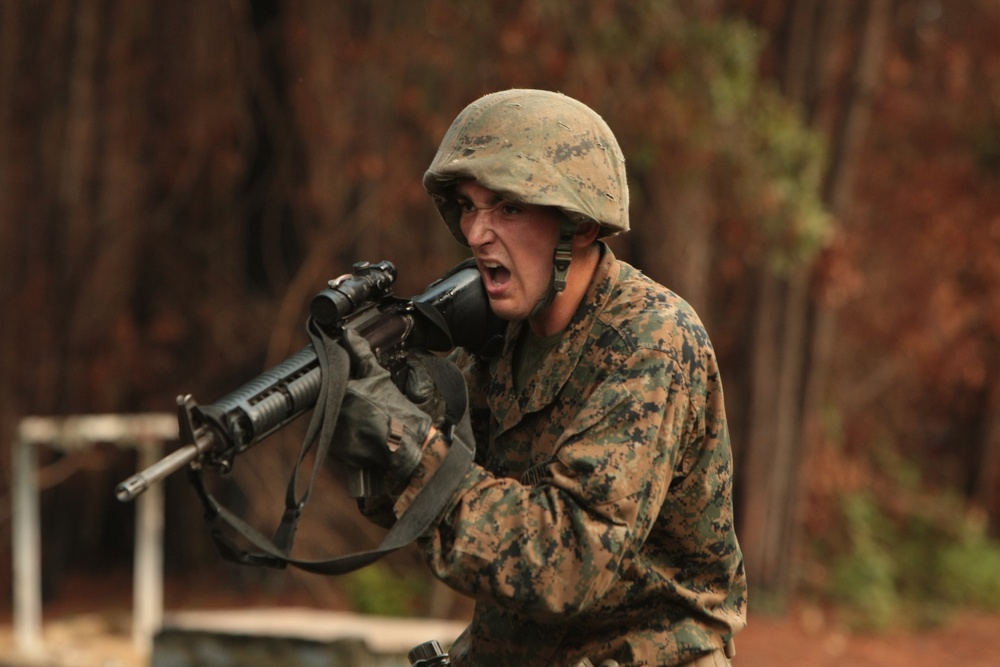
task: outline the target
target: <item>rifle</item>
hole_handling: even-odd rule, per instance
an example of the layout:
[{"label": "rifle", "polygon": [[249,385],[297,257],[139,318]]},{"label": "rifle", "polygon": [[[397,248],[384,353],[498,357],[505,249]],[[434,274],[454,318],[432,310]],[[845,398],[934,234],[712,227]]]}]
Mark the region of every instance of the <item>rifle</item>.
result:
[{"label": "rifle", "polygon": [[[397,275],[395,266],[389,261],[355,263],[351,272],[328,282],[328,287],[311,299],[310,327],[317,327],[329,336],[336,337],[346,328],[353,328],[369,342],[378,359],[400,385],[408,351],[415,348],[441,352],[460,346],[486,355],[498,342],[502,324],[490,310],[476,267],[471,260],[464,261],[417,296],[407,300],[393,297],[391,287]],[[210,466],[225,473],[232,469],[236,457],[293,421],[315,406],[325,380],[315,345],[311,344],[211,405],[199,406],[190,394],[177,397],[180,448],[116,486],[116,497],[124,503],[133,500],[150,486],[189,464],[192,468]],[[349,494],[356,498],[375,496],[375,485],[368,471],[351,471],[348,477]]]}]

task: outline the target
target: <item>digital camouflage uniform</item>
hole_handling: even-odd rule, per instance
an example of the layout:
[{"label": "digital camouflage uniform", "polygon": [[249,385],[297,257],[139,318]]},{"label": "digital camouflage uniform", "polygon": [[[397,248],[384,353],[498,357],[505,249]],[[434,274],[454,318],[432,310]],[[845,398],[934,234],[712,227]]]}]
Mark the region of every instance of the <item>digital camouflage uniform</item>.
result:
[{"label": "digital camouflage uniform", "polygon": [[[742,557],[733,527],[732,463],[719,370],[711,343],[696,313],[682,299],[620,260],[601,242],[601,262],[570,324],[519,392],[514,386],[513,367],[516,344],[526,323],[510,323],[501,355],[486,361],[459,350],[454,358],[467,379],[478,458],[430,534],[422,541],[435,576],[477,601],[473,621],[450,651],[454,666],[570,666],[586,656],[596,665],[609,658],[632,666],[677,665],[719,648],[745,625],[746,589]],[[584,104],[555,92],[514,90],[488,95],[470,105],[456,118],[423,181],[453,234],[464,243],[452,190],[458,179],[469,178],[509,200],[557,207],[573,225],[596,220],[606,235],[628,230],[628,192],[621,150],[606,123]],[[439,433],[426,445],[420,465],[394,506],[397,517],[408,507],[449,450]]]},{"label": "digital camouflage uniform", "polygon": [[[568,666],[586,655],[596,664],[610,657],[625,665],[676,665],[716,648],[744,626],[745,588],[742,558],[734,531],[731,498],[732,463],[720,379],[713,348],[697,315],[682,299],[617,259],[607,247],[588,294],[556,348],[552,349],[522,393],[514,390],[511,351],[522,326],[509,326],[503,355],[487,364],[463,353],[457,358],[470,387],[479,463],[473,467],[425,547],[434,573],[451,587],[477,599],[473,622],[451,652],[454,665]],[[446,450],[444,441],[435,441],[407,497],[416,492]]]}]

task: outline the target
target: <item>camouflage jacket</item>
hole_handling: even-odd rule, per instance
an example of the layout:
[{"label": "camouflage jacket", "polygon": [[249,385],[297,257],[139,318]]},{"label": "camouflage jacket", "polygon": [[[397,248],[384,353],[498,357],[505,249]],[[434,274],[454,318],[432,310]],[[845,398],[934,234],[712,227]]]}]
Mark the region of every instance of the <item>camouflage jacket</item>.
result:
[{"label": "camouflage jacket", "polygon": [[[745,625],[746,591],[742,557],[733,526],[731,455],[719,372],[711,343],[696,313],[682,299],[615,257],[608,247],[586,296],[559,343],[550,351],[522,393],[514,390],[512,352],[522,325],[509,326],[502,355],[486,362],[461,352],[455,359],[468,379],[478,458],[431,535],[422,541],[435,576],[477,601],[472,623],[451,649],[452,665],[484,667],[572,665],[586,655],[596,664],[611,657],[623,665],[677,665],[718,647]],[[420,469],[396,505],[397,514],[405,508],[444,455],[446,444],[439,438],[428,445]]]}]

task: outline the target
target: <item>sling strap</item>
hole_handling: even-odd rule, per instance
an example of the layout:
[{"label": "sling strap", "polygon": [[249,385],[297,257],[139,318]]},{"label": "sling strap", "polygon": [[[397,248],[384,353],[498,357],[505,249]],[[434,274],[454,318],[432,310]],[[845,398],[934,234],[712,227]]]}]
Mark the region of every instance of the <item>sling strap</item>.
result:
[{"label": "sling strap", "polygon": [[[313,414],[286,490],[284,513],[274,535],[270,539],[216,500],[206,489],[202,468],[189,468],[189,476],[203,505],[212,538],[221,557],[230,561],[253,566],[280,568],[290,565],[312,573],[334,575],[351,572],[409,544],[428,531],[442,512],[470,466],[474,457],[473,445],[452,437],[453,428],[463,419],[468,408],[468,393],[462,374],[452,362],[433,356],[425,358],[425,367],[446,403],[446,426],[443,431],[451,446],[445,458],[410,506],[389,529],[378,547],[325,560],[301,560],[290,556],[299,518],[308,500],[318,473],[328,454],[346,388],[349,364],[347,353],[334,337],[310,320],[308,331],[319,361],[323,381]],[[299,469],[315,445],[316,451],[308,484],[300,497],[297,491]],[[238,546],[229,535],[234,531],[260,551],[248,551]]]}]

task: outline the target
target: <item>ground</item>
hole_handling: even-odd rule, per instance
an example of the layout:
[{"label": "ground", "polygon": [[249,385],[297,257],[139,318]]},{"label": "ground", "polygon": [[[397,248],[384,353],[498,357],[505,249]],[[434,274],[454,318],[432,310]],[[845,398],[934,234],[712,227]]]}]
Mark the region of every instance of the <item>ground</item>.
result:
[{"label": "ground", "polygon": [[814,609],[804,608],[781,617],[753,616],[749,627],[737,640],[737,656],[734,667],[768,667],[792,665],[804,667],[994,667],[1000,664],[1000,615],[985,616],[969,612],[958,613],[945,625],[924,631],[892,632],[869,636],[850,634],[832,624],[825,624],[821,614]]},{"label": "ground", "polygon": [[[738,637],[735,667],[950,667],[993,667],[1000,664],[1000,616],[958,612],[944,625],[924,631],[891,632],[875,635],[860,635],[848,633],[815,607],[797,604],[794,610],[780,616],[751,614],[749,628]],[[127,601],[93,591],[93,583],[82,585],[77,583],[66,598],[45,607],[45,642],[49,658],[41,662],[26,662],[16,656],[9,611],[0,630],[0,666],[42,665],[46,667],[145,667],[131,644]],[[241,606],[239,599],[215,600],[218,605]],[[129,588],[126,581],[118,590]]]}]

